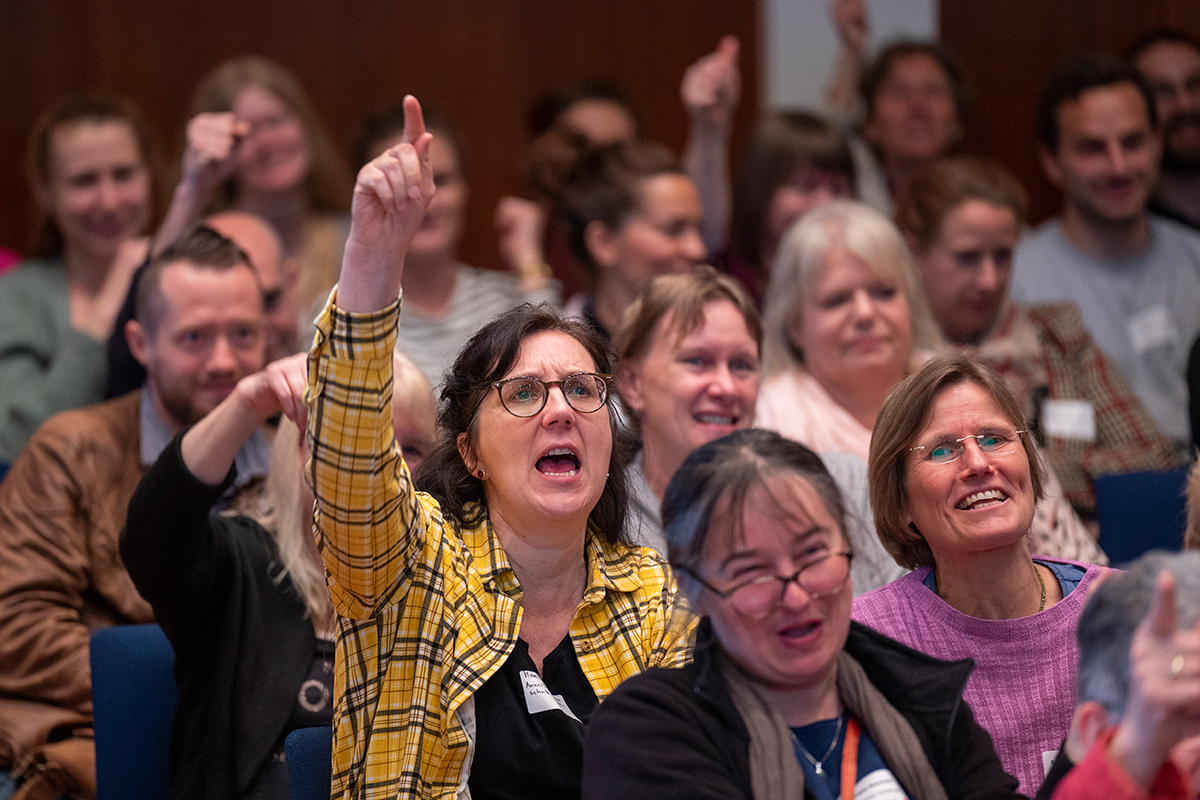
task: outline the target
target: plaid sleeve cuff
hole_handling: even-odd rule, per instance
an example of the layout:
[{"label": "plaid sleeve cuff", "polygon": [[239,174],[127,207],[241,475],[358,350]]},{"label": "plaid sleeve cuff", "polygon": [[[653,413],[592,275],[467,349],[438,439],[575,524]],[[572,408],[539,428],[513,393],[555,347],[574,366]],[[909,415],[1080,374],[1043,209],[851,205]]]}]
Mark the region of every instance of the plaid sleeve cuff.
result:
[{"label": "plaid sleeve cuff", "polygon": [[318,342],[313,346],[326,352],[330,358],[351,360],[390,359],[394,351],[397,336],[400,305],[400,298],[386,307],[377,311],[357,313],[345,311],[336,305],[337,289],[335,285],[325,306],[316,321]]}]

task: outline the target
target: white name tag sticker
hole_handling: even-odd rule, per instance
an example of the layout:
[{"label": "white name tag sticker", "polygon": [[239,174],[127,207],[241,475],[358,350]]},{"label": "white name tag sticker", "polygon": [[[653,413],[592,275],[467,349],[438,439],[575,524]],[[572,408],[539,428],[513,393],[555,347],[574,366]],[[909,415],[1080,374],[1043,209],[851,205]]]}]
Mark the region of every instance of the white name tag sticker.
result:
[{"label": "white name tag sticker", "polygon": [[1059,754],[1060,750],[1052,750],[1048,751],[1043,751],[1042,755],[1044,774],[1048,775],[1055,761]]},{"label": "white name tag sticker", "polygon": [[879,769],[866,775],[855,785],[853,794],[854,800],[908,800],[903,789],[889,770],[885,769]]},{"label": "white name tag sticker", "polygon": [[1140,354],[1156,347],[1176,342],[1179,338],[1169,312],[1164,305],[1159,304],[1144,309],[1131,318],[1128,323],[1128,334],[1135,353]]},{"label": "white name tag sticker", "polygon": [[1096,438],[1096,426],[1094,405],[1089,402],[1081,400],[1060,400],[1048,399],[1043,402],[1041,424],[1046,434],[1052,437],[1094,442]]},{"label": "white name tag sticker", "polygon": [[562,696],[552,694],[536,671],[524,670],[520,672],[527,708],[530,714],[556,710],[561,711],[574,720],[580,722],[579,718],[570,710]]}]

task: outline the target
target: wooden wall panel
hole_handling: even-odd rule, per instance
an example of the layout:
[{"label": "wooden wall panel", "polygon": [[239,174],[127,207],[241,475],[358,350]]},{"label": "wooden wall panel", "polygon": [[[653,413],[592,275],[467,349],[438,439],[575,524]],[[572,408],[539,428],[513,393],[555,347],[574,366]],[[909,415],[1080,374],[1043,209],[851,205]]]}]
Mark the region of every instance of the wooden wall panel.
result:
[{"label": "wooden wall panel", "polygon": [[[462,131],[470,170],[469,220],[462,255],[473,264],[495,266],[497,261],[490,217],[499,196],[520,189],[519,167],[527,140],[524,125],[525,106],[540,90],[569,76],[607,75],[626,85],[645,118],[647,135],[679,149],[687,126],[677,91],[684,67],[713,48],[723,33],[734,33],[743,41],[744,97],[758,97],[756,0],[499,0],[254,0],[66,0],[59,2],[0,0],[0,203],[0,242],[19,249],[26,246],[34,214],[22,167],[25,136],[40,110],[66,92],[88,88],[122,92],[142,104],[170,162],[176,161],[190,94],[196,82],[222,59],[254,52],[278,60],[298,75],[340,146],[347,151],[362,114],[407,92],[442,105]],[[744,133],[757,112],[748,100],[739,113],[737,133]]]},{"label": "wooden wall panel", "polygon": [[1000,160],[1013,169],[1031,193],[1031,221],[1037,223],[1055,214],[1061,206],[1061,196],[1044,176],[1036,155],[1035,117],[1037,98],[1044,79],[1056,65],[1075,54],[1086,51],[1121,53],[1140,35],[1151,28],[1169,24],[1185,30],[1200,38],[1200,4],[1193,0],[1140,0],[1136,2],[1079,0],[943,0],[941,7],[942,42],[963,62],[978,96],[974,109],[965,122],[965,148],[967,152]]}]

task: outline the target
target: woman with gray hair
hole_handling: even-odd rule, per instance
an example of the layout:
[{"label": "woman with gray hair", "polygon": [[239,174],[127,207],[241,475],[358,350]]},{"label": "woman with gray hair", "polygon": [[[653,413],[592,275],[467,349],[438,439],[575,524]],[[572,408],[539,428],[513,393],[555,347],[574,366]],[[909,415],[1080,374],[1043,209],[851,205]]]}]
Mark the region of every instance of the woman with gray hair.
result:
[{"label": "woman with gray hair", "polygon": [[784,237],[771,274],[764,314],[763,381],[757,406],[758,424],[820,451],[845,451],[866,459],[875,419],[888,393],[940,343],[910,253],[894,224],[862,203],[840,201],[808,213]]},{"label": "woman with gray hair", "polygon": [[663,510],[671,562],[689,603],[701,617],[693,663],[676,669],[652,669],[624,682],[596,711],[590,724],[584,755],[583,798],[825,798],[866,794],[931,798],[1016,798],[1016,781],[1004,772],[987,737],[960,695],[971,665],[933,660],[851,621],[850,551],[838,489],[818,456],[803,446],[763,430],[743,430],[704,445],[690,455],[668,485]]}]

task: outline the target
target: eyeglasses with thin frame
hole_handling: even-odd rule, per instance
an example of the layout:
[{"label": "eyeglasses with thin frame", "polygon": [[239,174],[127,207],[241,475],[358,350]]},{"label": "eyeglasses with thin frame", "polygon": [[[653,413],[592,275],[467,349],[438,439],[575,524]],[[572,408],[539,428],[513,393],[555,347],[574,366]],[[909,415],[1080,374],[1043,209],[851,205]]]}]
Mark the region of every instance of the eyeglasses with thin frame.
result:
[{"label": "eyeglasses with thin frame", "polygon": [[544,381],[531,377],[516,377],[494,382],[492,386],[496,388],[501,402],[506,411],[520,419],[535,416],[545,407],[551,387],[559,387],[568,405],[577,412],[592,413],[603,407],[608,399],[612,375],[596,373],[576,373],[556,381]]},{"label": "eyeglasses with thin frame", "polygon": [[1002,431],[988,431],[959,438],[944,438],[932,444],[910,447],[909,452],[928,451],[924,459],[935,464],[943,464],[953,462],[962,456],[965,451],[964,441],[974,439],[980,451],[986,454],[1006,453],[1019,441],[1020,435],[1028,433],[1028,430],[1021,429],[1010,432]]},{"label": "eyeglasses with thin frame", "polygon": [[690,575],[706,589],[723,599],[727,599],[738,612],[749,618],[758,619],[765,617],[782,604],[789,585],[794,582],[813,600],[821,600],[835,595],[848,579],[853,552],[848,551],[828,553],[810,561],[789,576],[761,575],[725,590],[718,589],[704,579],[693,569],[681,566],[676,569]]}]

